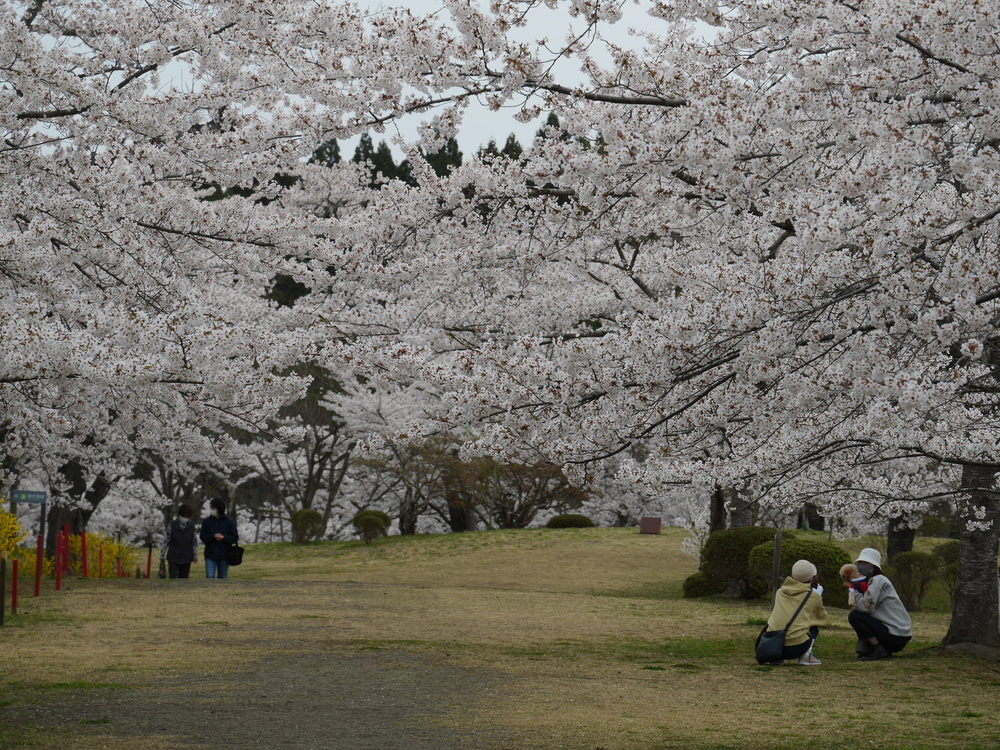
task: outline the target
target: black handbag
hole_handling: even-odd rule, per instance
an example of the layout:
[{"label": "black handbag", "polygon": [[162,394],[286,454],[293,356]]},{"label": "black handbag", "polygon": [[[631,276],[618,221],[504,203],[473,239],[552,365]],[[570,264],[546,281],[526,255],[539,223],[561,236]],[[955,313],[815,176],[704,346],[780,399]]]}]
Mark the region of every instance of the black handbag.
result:
[{"label": "black handbag", "polygon": [[765,625],[758,639],[755,650],[755,658],[759,664],[766,664],[783,660],[782,655],[787,631],[790,627],[806,603],[812,591],[809,590],[783,630],[767,631]]},{"label": "black handbag", "polygon": [[243,562],[244,548],[236,544],[232,544],[227,550],[226,559],[229,566],[238,566]]}]

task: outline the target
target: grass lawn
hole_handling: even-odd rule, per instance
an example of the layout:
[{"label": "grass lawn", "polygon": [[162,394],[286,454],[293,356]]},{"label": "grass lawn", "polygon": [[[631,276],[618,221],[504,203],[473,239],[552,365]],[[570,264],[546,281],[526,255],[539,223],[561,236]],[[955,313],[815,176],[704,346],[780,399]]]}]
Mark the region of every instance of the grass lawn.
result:
[{"label": "grass lawn", "polygon": [[[187,732],[184,722],[200,722],[202,701],[185,703],[183,696],[217,696],[217,685],[226,685],[219,711],[245,732],[240,747],[492,748],[496,750],[654,750],[665,748],[995,748],[1000,745],[1000,672],[995,664],[937,652],[949,618],[938,606],[914,615],[914,640],[898,659],[859,663],[844,610],[831,610],[833,626],[823,631],[816,648],[822,667],[759,667],[752,658],[752,642],[767,613],[766,601],[683,600],[680,587],[697,563],[680,552],[681,530],[642,536],[632,529],[498,531],[378,540],[375,544],[339,543],[256,545],[228,582],[103,580],[72,581],[68,591],[47,593],[0,631],[0,748],[230,747],[210,740],[212,724]],[[344,735],[344,726],[370,722],[373,715],[382,717],[371,734]]]}]

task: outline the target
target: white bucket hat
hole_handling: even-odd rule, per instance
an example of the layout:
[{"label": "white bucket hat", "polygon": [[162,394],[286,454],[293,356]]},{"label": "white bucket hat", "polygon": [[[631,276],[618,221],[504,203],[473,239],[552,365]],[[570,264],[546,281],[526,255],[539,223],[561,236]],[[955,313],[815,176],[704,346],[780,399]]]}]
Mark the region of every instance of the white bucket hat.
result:
[{"label": "white bucket hat", "polygon": [[793,564],[791,572],[791,577],[798,582],[807,583],[817,574],[817,569],[815,565],[807,560],[801,559]]},{"label": "white bucket hat", "polygon": [[869,563],[877,567],[881,568],[882,564],[882,558],[880,553],[878,550],[871,548],[863,548],[856,559],[855,563],[864,562]]}]

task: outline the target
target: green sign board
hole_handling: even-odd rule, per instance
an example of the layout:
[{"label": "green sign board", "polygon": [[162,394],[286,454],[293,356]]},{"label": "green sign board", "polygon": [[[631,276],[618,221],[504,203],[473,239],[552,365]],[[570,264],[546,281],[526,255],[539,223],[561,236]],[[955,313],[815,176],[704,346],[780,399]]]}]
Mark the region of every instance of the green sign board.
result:
[{"label": "green sign board", "polygon": [[47,491],[36,491],[14,490],[11,497],[12,502],[20,504],[45,504],[47,501]]}]

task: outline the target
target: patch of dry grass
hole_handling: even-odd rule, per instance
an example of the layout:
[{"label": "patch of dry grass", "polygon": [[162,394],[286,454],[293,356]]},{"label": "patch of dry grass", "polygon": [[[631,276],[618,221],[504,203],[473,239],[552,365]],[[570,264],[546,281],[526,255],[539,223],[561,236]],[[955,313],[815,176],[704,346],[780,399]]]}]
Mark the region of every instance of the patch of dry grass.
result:
[{"label": "patch of dry grass", "polygon": [[[584,748],[647,750],[658,748],[985,748],[1000,745],[1000,678],[995,665],[938,653],[934,647],[948,627],[944,614],[915,614],[916,639],[898,660],[868,664],[856,661],[845,611],[832,610],[834,626],[824,631],[816,650],[823,667],[758,667],[751,658],[752,643],[767,603],[681,599],[681,582],[697,565],[679,552],[681,531],[648,537],[627,529],[496,532],[382,540],[378,544],[256,545],[230,581],[75,581],[67,593],[47,595],[18,625],[0,630],[0,693],[13,702],[0,712],[58,703],[58,693],[103,690],[124,694],[176,679],[233,681],[276,655],[302,654],[320,659],[369,654],[373,665],[402,652],[483,677],[485,681],[423,721],[451,732],[470,726],[517,749]],[[32,740],[32,727],[22,727],[6,745],[0,728],[0,747],[50,747],[44,742],[70,737],[78,747],[116,747],[121,738],[117,723],[51,726]],[[172,747],[171,734],[162,733],[142,744],[151,749]]]}]

